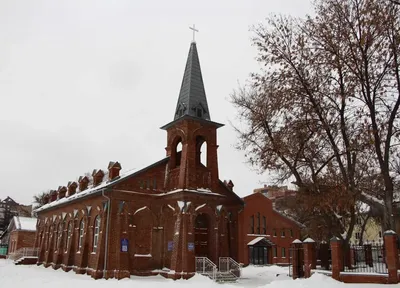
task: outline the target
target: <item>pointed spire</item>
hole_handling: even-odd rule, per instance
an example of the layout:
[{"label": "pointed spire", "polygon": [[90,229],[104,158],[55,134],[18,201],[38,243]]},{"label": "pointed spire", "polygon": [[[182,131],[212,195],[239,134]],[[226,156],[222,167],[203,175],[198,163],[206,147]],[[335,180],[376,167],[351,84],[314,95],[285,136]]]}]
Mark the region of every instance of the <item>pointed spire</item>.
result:
[{"label": "pointed spire", "polygon": [[190,48],[187,60],[184,74],[180,91],[176,109],[174,119],[175,120],[185,115],[189,115],[195,117],[201,118],[207,120],[211,120],[206,97],[198,55],[196,44],[195,42],[192,42]]}]

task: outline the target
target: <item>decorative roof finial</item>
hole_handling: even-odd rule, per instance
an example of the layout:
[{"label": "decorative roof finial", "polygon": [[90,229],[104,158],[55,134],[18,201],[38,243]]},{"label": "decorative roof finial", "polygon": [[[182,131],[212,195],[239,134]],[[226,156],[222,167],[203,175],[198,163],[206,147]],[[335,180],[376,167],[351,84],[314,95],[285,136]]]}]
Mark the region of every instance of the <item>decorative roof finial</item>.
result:
[{"label": "decorative roof finial", "polygon": [[195,42],[195,33],[198,32],[199,32],[199,30],[195,28],[195,24],[193,24],[193,27],[189,27],[189,29],[193,30],[193,38],[192,42]]}]

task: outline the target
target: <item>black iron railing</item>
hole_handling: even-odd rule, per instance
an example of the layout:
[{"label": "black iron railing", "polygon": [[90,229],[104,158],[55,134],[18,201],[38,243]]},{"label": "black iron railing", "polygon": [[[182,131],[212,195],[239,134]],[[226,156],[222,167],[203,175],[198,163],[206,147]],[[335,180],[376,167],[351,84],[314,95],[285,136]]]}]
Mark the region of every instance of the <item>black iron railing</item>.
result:
[{"label": "black iron railing", "polygon": [[388,273],[387,266],[385,260],[385,251],[383,243],[367,243],[369,244],[357,245],[348,245],[347,249],[343,249],[343,269],[345,272],[364,273],[371,273],[386,274]]}]

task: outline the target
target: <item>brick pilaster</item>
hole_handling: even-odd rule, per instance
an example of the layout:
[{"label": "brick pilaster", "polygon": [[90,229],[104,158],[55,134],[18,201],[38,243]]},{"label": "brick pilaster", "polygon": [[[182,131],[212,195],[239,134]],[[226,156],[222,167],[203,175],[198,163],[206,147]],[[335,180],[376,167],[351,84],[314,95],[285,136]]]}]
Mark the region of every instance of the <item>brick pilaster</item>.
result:
[{"label": "brick pilaster", "polygon": [[388,272],[388,284],[394,284],[398,283],[397,269],[399,260],[398,257],[398,251],[397,234],[393,231],[386,231],[384,234],[384,240],[386,256],[386,261]]},{"label": "brick pilaster", "polygon": [[179,213],[174,217],[175,219],[174,231],[173,240],[173,249],[171,257],[171,270],[173,270],[176,272],[182,272],[182,244],[183,246],[182,239],[182,232],[183,234],[182,223],[183,219],[181,211],[179,211]]},{"label": "brick pilaster", "polygon": [[304,274],[305,278],[309,278],[311,275],[311,269],[315,269],[316,267],[315,242],[312,238],[308,238],[303,242],[304,260],[304,270],[305,268]]},{"label": "brick pilaster", "polygon": [[332,278],[339,281],[340,279],[340,273],[343,269],[342,270],[343,264],[343,249],[342,242],[339,238],[335,237],[333,237],[330,241],[331,246],[332,264]]},{"label": "brick pilaster", "polygon": [[127,278],[131,277],[130,276],[130,269],[129,252],[129,248],[128,246],[128,251],[125,252],[121,251],[121,240],[124,239],[128,239],[128,235],[127,230],[128,232],[126,213],[118,213],[117,219],[117,228],[119,237],[118,238],[117,245],[115,245],[115,250],[117,262],[117,268],[114,276],[118,279]]},{"label": "brick pilaster", "polygon": [[194,273],[195,271],[195,253],[194,249],[190,251],[189,248],[189,243],[194,246],[194,219],[192,215],[188,213],[186,213],[181,216],[183,216],[184,226],[183,225],[184,237],[183,242],[185,246],[184,245],[184,250],[186,255],[183,255],[183,271],[189,273],[183,278],[188,278],[187,276],[191,276],[190,274]]}]

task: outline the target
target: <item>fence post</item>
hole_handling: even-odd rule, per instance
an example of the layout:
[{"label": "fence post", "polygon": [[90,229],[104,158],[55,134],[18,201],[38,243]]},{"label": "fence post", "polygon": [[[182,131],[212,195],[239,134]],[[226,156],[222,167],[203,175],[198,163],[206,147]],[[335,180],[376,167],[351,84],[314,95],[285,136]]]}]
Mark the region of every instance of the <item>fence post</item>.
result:
[{"label": "fence post", "polygon": [[340,279],[340,273],[342,269],[343,263],[343,255],[342,242],[339,238],[335,237],[333,237],[330,241],[331,247],[331,251],[332,271],[332,278],[339,281]]},{"label": "fence post", "polygon": [[300,269],[302,269],[302,266],[300,254],[301,250],[300,250],[302,243],[299,239],[297,239],[293,241],[291,246],[292,252],[292,264],[291,262],[292,268],[292,278],[295,279],[299,278],[300,277],[302,273],[301,273]]},{"label": "fence post", "polygon": [[365,262],[369,267],[373,267],[372,249],[372,245],[369,243],[365,243],[363,249],[364,249],[365,257]]},{"label": "fence post", "polygon": [[307,239],[303,241],[304,261],[304,267],[305,265],[304,274],[305,278],[307,278],[311,277],[311,269],[316,269],[315,241],[311,238],[307,238]]},{"label": "fence post", "polygon": [[384,233],[384,241],[386,256],[386,261],[388,272],[388,284],[394,284],[398,283],[397,269],[399,260],[398,257],[398,250],[397,235],[394,231],[390,230],[385,232]]}]

